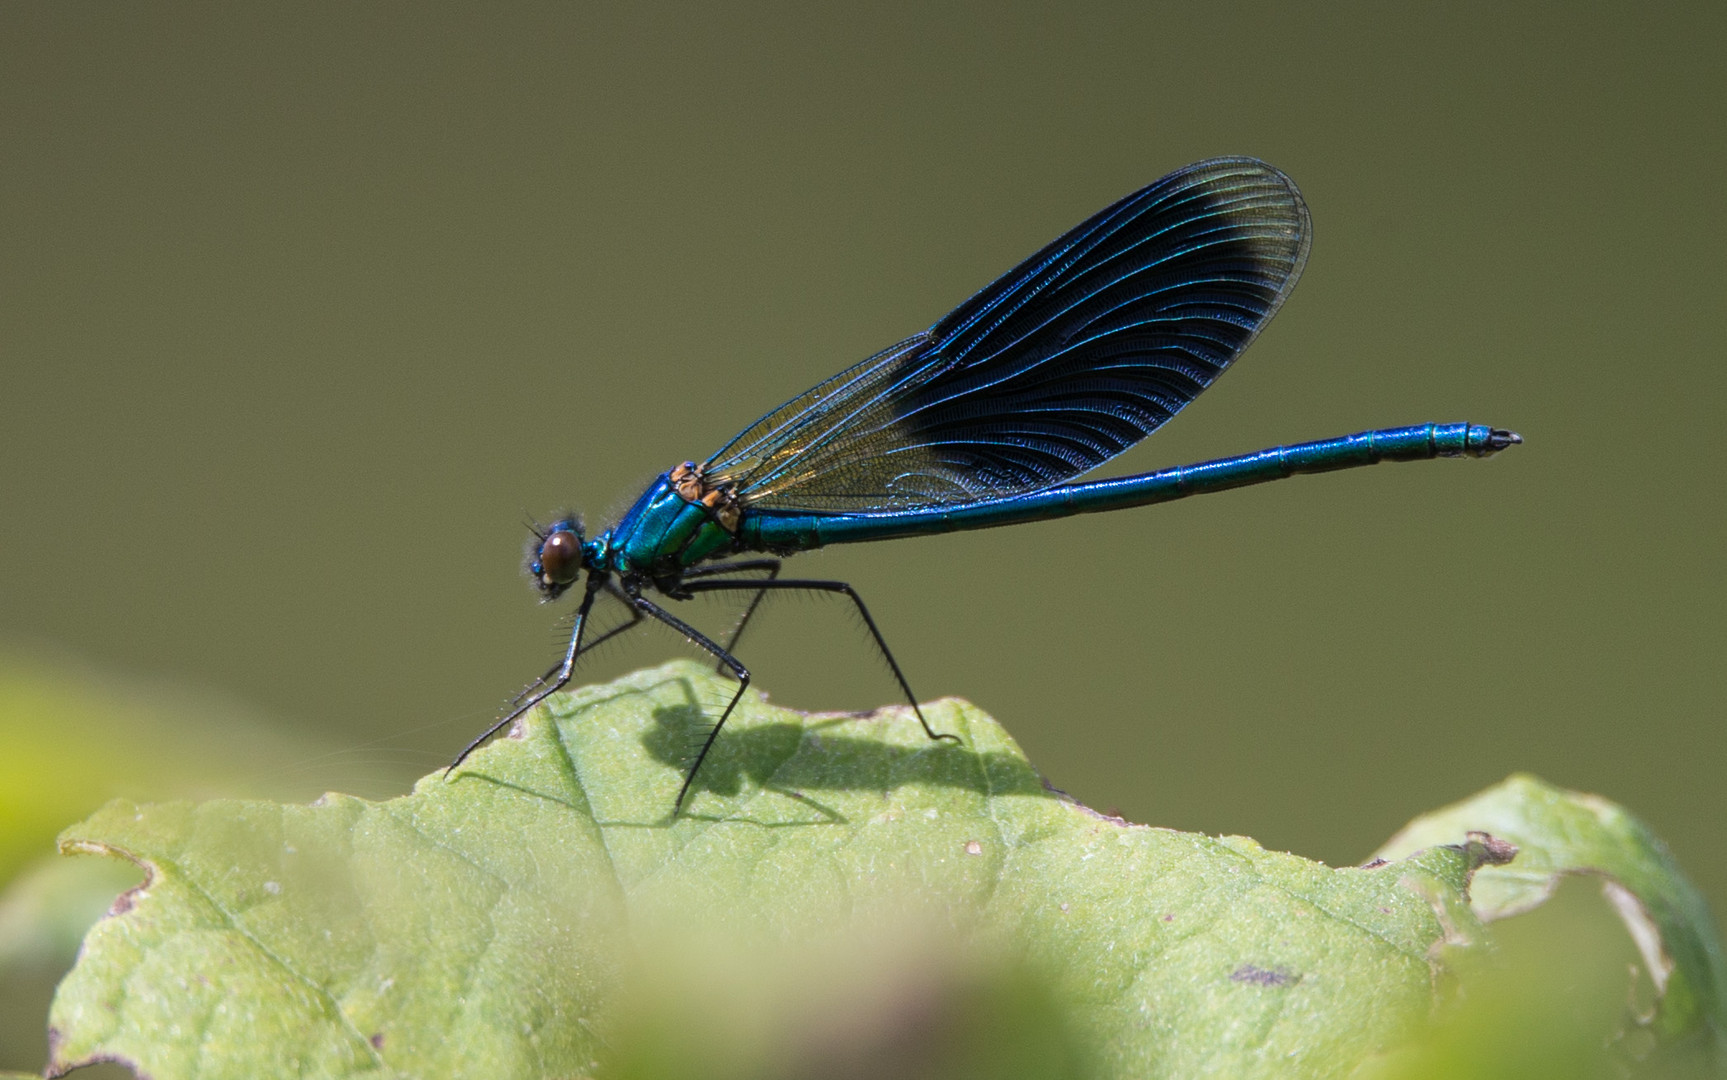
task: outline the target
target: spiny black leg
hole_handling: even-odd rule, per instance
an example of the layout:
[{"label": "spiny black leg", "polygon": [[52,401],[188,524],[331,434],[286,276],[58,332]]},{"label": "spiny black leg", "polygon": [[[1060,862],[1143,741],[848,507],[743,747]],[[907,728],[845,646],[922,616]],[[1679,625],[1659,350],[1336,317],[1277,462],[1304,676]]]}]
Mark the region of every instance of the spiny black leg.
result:
[{"label": "spiny black leg", "polygon": [[467,745],[445,770],[446,777],[475,750],[507,725],[565,686],[570,680],[576,658],[581,650],[581,642],[588,615],[602,585],[610,581],[591,575],[584,595],[577,612],[570,639],[564,658],[549,680],[542,680],[542,689],[532,695]]},{"label": "spiny black leg", "polygon": [[776,557],[707,564],[688,568],[682,571],[682,579],[687,580],[714,576],[766,571],[776,575],[784,561]]},{"label": "spiny black leg", "polygon": [[739,687],[709,734],[687,774],[674,804],[673,815],[678,813],[698,771],[727,720],[750,684],[750,673],[734,656],[697,630],[645,597],[635,593],[630,599],[640,610],[664,623],[716,657],[720,662],[730,669],[739,682]]},{"label": "spiny black leg", "polygon": [[[576,654],[577,659],[615,637],[633,629],[644,621],[645,616],[635,607],[626,593],[617,586],[615,582],[608,579],[604,587],[606,591],[624,604],[630,616],[629,621],[608,631],[591,641],[583,644]],[[529,694],[552,679],[563,668],[564,660],[557,661],[544,673],[511,699],[509,704],[513,707]]]},{"label": "spiny black leg", "polygon": [[[685,580],[723,574],[766,571],[768,580],[776,579],[784,562],[776,557],[715,564],[686,571],[684,575]],[[738,642],[765,594],[765,589],[757,591],[735,626],[725,646],[726,652],[735,652]],[[716,663],[716,673],[723,673],[727,665],[722,661]]]},{"label": "spiny black leg", "polygon": [[509,705],[513,708],[536,689],[550,681],[562,668],[564,662],[560,659],[553,664],[546,672],[532,681],[519,692],[510,699]]},{"label": "spiny black leg", "polygon": [[935,732],[924,717],[918,702],[894,657],[864,603],[850,584],[836,581],[774,579],[765,581],[698,581],[686,583],[685,588],[691,592],[756,589],[762,592],[772,589],[824,591],[843,594],[852,601],[867,627],[929,738],[933,740],[960,741],[957,735]]}]

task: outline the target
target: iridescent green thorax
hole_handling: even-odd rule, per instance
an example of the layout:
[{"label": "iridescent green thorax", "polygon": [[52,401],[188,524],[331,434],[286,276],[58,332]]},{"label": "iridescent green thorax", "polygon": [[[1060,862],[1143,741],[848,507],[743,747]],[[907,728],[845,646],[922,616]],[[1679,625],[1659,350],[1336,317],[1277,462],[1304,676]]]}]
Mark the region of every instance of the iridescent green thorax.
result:
[{"label": "iridescent green thorax", "polygon": [[735,549],[735,536],[725,525],[728,520],[735,526],[739,516],[738,505],[728,489],[706,485],[696,468],[688,463],[660,476],[605,539],[604,568],[620,574],[636,574],[653,578],[676,577],[682,569]]}]

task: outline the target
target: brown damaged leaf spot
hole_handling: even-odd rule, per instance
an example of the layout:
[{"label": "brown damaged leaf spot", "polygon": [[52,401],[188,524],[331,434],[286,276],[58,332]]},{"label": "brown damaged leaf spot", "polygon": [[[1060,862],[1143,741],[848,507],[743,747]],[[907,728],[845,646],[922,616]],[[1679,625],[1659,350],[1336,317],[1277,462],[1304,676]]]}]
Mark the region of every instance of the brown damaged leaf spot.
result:
[{"label": "brown damaged leaf spot", "polygon": [[1124,828],[1141,828],[1145,827],[1128,820],[1117,811],[1113,809],[1107,812],[1097,810],[1063,792],[1056,793],[1073,808],[1094,819]]},{"label": "brown damaged leaf spot", "polygon": [[1468,843],[1465,849],[1471,857],[1471,872],[1483,865],[1498,866],[1508,864],[1514,860],[1519,851],[1517,845],[1496,837],[1486,831],[1471,830],[1466,833]]},{"label": "brown damaged leaf spot", "polygon": [[1448,948],[1467,949],[1477,944],[1476,938],[1460,924],[1460,915],[1466,921],[1468,889],[1477,871],[1484,866],[1500,866],[1512,862],[1518,853],[1517,846],[1483,831],[1466,831],[1467,841],[1463,844],[1442,844],[1439,848],[1458,852],[1466,858],[1466,866],[1463,887],[1463,910],[1454,910],[1450,899],[1425,876],[1406,874],[1399,877],[1398,884],[1421,897],[1431,910],[1440,930],[1440,935],[1428,949],[1428,960],[1436,976],[1445,969],[1444,954]]},{"label": "brown damaged leaf spot", "polygon": [[153,882],[153,878],[147,869],[145,880],[138,885],[119,894],[111,905],[107,912],[107,917],[117,917],[130,911],[138,900]]},{"label": "brown damaged leaf spot", "polygon": [[87,854],[98,855],[121,859],[132,863],[143,871],[144,877],[139,884],[120,893],[110,906],[106,917],[113,918],[131,911],[138,900],[145,896],[158,879],[158,871],[155,865],[124,850],[93,841],[71,840],[60,843],[59,850],[62,855]]},{"label": "brown damaged leaf spot", "polygon": [[1294,985],[1300,981],[1302,977],[1299,973],[1293,973],[1281,968],[1263,968],[1253,964],[1243,964],[1228,975],[1231,982],[1267,987],[1282,987]]},{"label": "brown damaged leaf spot", "polygon": [[1039,774],[1039,780],[1044,791],[1070,807],[1095,819],[1126,828],[1144,828],[1148,827],[1127,820],[1115,807],[1106,812],[1091,807],[1069,793],[1053,785],[1047,778]]},{"label": "brown damaged leaf spot", "polygon": [[1130,827],[1134,824],[1118,814],[1107,813],[1094,809],[1079,801],[1074,800],[1069,804],[1077,810],[1095,819],[1121,827]]},{"label": "brown damaged leaf spot", "polygon": [[117,1065],[129,1071],[136,1080],[153,1080],[153,1076],[141,1070],[136,1062],[126,1057],[119,1055],[98,1054],[73,1062],[61,1062],[51,1057],[48,1065],[43,1075],[51,1080],[65,1076],[74,1071],[96,1065]]},{"label": "brown damaged leaf spot", "polygon": [[1449,844],[1442,847],[1461,852],[1467,858],[1467,869],[1464,883],[1465,895],[1477,871],[1486,866],[1502,866],[1511,863],[1520,851],[1517,845],[1496,837],[1485,831],[1473,830],[1466,832],[1467,841],[1463,844]]}]

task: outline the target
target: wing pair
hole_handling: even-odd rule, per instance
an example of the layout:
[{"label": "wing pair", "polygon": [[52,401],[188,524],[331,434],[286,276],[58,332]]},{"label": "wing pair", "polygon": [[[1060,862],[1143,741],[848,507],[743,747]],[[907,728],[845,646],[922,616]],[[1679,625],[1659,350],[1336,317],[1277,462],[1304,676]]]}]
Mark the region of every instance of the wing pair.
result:
[{"label": "wing pair", "polygon": [[1310,217],[1297,188],[1282,172],[1251,158],[1219,158],[1188,166],[1111,205],[1051,243],[924,331],[846,370],[765,415],[708,460],[708,473],[731,478],[747,505],[773,510],[851,513],[959,503],[1011,495],[1057,484],[1103,463],[1149,435],[1211,384],[1275,313],[1299,277],[1310,243]]}]

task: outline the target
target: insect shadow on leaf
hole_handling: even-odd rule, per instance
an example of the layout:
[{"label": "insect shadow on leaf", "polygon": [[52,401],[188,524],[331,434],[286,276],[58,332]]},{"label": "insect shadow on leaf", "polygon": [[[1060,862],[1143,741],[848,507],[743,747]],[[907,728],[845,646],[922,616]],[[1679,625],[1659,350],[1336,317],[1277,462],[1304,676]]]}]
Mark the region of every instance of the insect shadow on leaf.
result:
[{"label": "insect shadow on leaf", "polygon": [[[803,723],[729,724],[697,772],[691,789],[731,797],[743,792],[746,779],[763,789],[810,801],[804,793],[811,790],[875,790],[884,794],[904,784],[919,784],[968,789],[986,795],[1020,794],[1050,797],[1041,777],[1022,757],[1001,752],[980,752],[959,744],[915,740],[902,745],[868,735],[867,723],[884,724],[901,710],[859,716],[813,717]],[[642,733],[642,746],[658,761],[686,773],[713,729],[713,710],[704,707],[687,683],[684,702],[654,709],[653,724]],[[835,733],[832,729],[844,725],[861,733]]]}]

